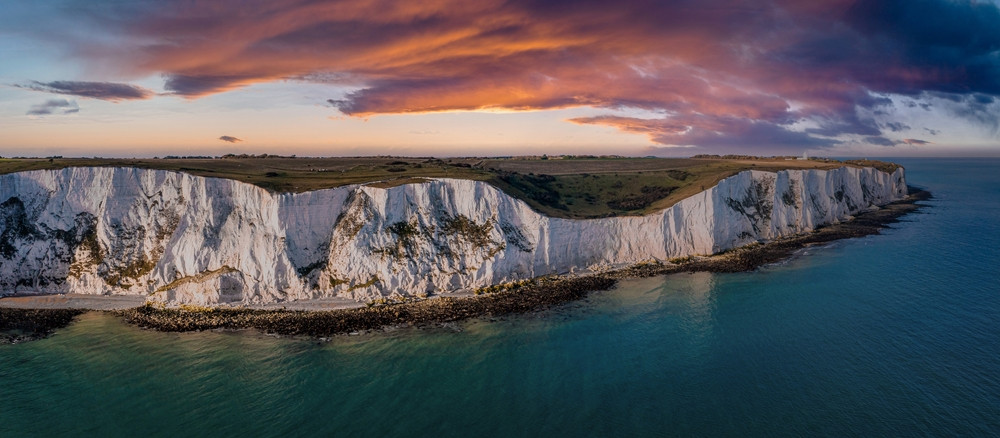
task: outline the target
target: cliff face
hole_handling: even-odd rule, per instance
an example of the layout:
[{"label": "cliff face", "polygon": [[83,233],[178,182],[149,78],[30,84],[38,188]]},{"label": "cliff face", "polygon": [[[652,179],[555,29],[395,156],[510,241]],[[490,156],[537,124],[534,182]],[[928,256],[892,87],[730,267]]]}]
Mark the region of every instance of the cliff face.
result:
[{"label": "cliff face", "polygon": [[482,182],[445,179],[384,189],[365,186],[350,186],[298,194],[275,194],[239,181],[198,177],[183,173],[127,168],[71,168],[55,171],[34,171],[0,176],[0,292],[141,294],[153,301],[202,304],[271,302],[337,296],[366,300],[394,294],[416,295],[477,287],[536,276],[698,254],[709,254],[752,242],[804,232],[906,196],[903,169],[890,175],[873,169],[846,167],[829,171],[742,172],[657,214],[575,221],[542,216],[523,203]]}]

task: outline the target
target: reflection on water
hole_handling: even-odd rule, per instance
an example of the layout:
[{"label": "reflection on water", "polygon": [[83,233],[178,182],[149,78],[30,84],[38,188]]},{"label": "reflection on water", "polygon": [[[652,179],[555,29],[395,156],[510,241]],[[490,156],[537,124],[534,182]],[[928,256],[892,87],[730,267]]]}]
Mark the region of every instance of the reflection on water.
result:
[{"label": "reflection on water", "polygon": [[655,325],[662,336],[669,337],[677,349],[673,354],[694,361],[692,365],[703,359],[716,335],[715,318],[717,294],[716,286],[718,274],[699,272],[621,281],[613,291],[595,295],[591,299],[594,305],[592,311],[612,317],[618,323],[642,323]]},{"label": "reflection on water", "polygon": [[660,289],[663,300],[668,300],[671,307],[681,310],[682,326],[692,339],[692,341],[702,343],[706,342],[713,336],[714,328],[714,315],[716,301],[714,291],[716,273],[699,272],[688,274],[671,276],[664,280]]}]

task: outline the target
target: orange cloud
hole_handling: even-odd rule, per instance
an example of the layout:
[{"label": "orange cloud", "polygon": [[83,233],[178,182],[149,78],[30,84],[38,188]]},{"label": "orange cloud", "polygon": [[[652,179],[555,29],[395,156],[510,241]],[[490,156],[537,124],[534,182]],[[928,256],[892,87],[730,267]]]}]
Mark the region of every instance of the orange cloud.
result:
[{"label": "orange cloud", "polygon": [[[884,144],[879,122],[858,115],[858,108],[876,110],[887,103],[878,94],[893,93],[919,97],[923,93],[981,93],[1000,96],[1000,62],[987,61],[1000,41],[990,24],[1000,13],[994,5],[931,1],[912,7],[898,0],[863,2],[840,0],[749,2],[733,0],[709,0],[697,3],[651,0],[608,2],[544,0],[436,0],[420,2],[373,0],[327,2],[291,0],[253,1],[222,0],[208,3],[163,1],[123,16],[124,28],[111,30],[117,38],[95,39],[85,50],[97,64],[114,66],[126,75],[163,74],[167,92],[192,99],[261,82],[281,80],[323,81],[358,88],[332,104],[344,114],[366,118],[377,114],[492,109],[523,110],[587,106],[610,109],[641,109],[664,114],[656,121],[609,117],[574,119],[574,123],[611,125],[627,132],[645,133],[654,141],[666,144],[735,145],[742,134],[754,142],[808,146],[836,144],[838,136],[856,135]],[[953,31],[940,39],[913,11],[940,18],[935,26]],[[800,132],[790,126],[805,119],[816,126]]]}]

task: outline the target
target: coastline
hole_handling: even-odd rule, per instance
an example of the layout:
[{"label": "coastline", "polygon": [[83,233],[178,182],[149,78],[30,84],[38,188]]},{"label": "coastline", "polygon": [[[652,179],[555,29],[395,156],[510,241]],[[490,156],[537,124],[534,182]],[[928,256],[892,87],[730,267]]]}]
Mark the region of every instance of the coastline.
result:
[{"label": "coastline", "polygon": [[[161,308],[150,305],[121,309],[98,309],[115,315],[136,326],[163,331],[238,330],[252,329],[279,335],[321,337],[381,329],[396,326],[432,326],[467,319],[537,311],[582,298],[591,292],[613,288],[619,279],[648,277],[683,272],[743,272],[786,259],[799,249],[838,240],[875,234],[901,217],[922,207],[916,203],[932,197],[927,191],[909,187],[909,194],[905,199],[888,204],[878,209],[858,214],[851,220],[822,227],[810,233],[742,247],[717,255],[685,258],[674,263],[646,262],[619,269],[577,277],[542,277],[515,286],[488,288],[500,291],[465,297],[442,297],[398,303],[327,310],[305,310],[313,307],[289,303],[288,308],[199,308],[188,306],[177,308]],[[86,310],[78,308],[53,308],[54,300],[47,308],[15,309],[0,303],[4,321],[23,321],[20,326],[8,328],[6,323],[0,326],[0,332],[20,331],[13,342],[40,338],[72,322],[73,318]],[[5,334],[0,337],[0,343],[4,343],[9,336]]]},{"label": "coastline", "polygon": [[[229,179],[200,177],[184,173],[126,168],[79,168],[0,175],[10,204],[2,213],[6,230],[0,240],[5,262],[0,265],[0,291],[24,294],[148,295],[147,301],[200,306],[249,306],[337,296],[363,302],[387,297],[437,295],[443,291],[473,290],[497,283],[554,274],[598,272],[647,260],[670,260],[693,254],[712,254],[734,246],[807,232],[824,224],[847,220],[854,214],[905,197],[905,171],[898,167],[891,175],[872,167],[839,166],[834,168],[768,171],[744,164],[726,162],[742,170],[667,207],[642,215],[601,214],[584,221],[553,216],[486,182],[468,179],[442,178],[390,188],[356,185],[299,194],[281,194]],[[575,188],[578,194],[665,182],[672,177],[612,174]],[[645,201],[652,202],[667,192],[647,189]],[[622,192],[606,201],[633,199]],[[582,204],[602,203],[587,197]]]}]

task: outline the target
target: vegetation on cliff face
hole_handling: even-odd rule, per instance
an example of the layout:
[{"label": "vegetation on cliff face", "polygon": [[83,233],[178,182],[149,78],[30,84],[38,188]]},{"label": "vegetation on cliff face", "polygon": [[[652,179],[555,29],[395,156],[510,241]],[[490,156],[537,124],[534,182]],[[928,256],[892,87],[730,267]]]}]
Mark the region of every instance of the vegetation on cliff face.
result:
[{"label": "vegetation on cliff face", "polygon": [[503,243],[494,241],[491,237],[491,233],[493,230],[493,220],[488,220],[483,223],[477,223],[466,216],[460,214],[453,217],[447,217],[443,219],[442,231],[445,235],[453,237],[476,248],[486,248],[499,245]]},{"label": "vegetation on cliff face", "polygon": [[749,220],[755,232],[759,232],[762,226],[765,226],[769,222],[773,208],[773,204],[770,200],[772,181],[754,179],[746,190],[741,198],[727,198],[725,201],[727,206],[744,216]]},{"label": "vegetation on cliff face", "polygon": [[799,204],[799,197],[797,189],[797,185],[795,181],[791,180],[790,179],[787,189],[782,193],[781,197],[783,204],[790,207]]},{"label": "vegetation on cliff face", "polygon": [[462,214],[455,216],[443,216],[438,218],[440,227],[422,225],[415,219],[394,222],[384,229],[393,237],[393,243],[385,247],[372,249],[372,252],[401,261],[413,259],[422,249],[423,245],[427,245],[426,251],[432,248],[444,256],[480,251],[485,252],[485,258],[491,258],[506,246],[506,242],[495,240],[492,236],[494,229],[494,220],[488,220],[480,224]]},{"label": "vegetation on cliff face", "polygon": [[94,254],[93,246],[97,246],[100,261],[96,265],[98,274],[109,286],[129,288],[133,286],[152,271],[156,266],[165,249],[165,243],[176,230],[180,220],[174,212],[156,215],[164,219],[153,224],[153,230],[148,230],[143,226],[130,227],[117,223],[111,225],[115,239],[111,241],[106,249],[100,247],[99,243],[90,247],[90,254]]},{"label": "vegetation on cliff face", "polygon": [[96,231],[97,218],[90,213],[80,213],[75,216],[73,226],[68,229],[39,228],[29,216],[21,199],[17,197],[11,197],[0,204],[0,266],[7,263],[17,263],[18,248],[29,248],[36,242],[43,242],[50,247],[51,256],[69,265],[64,268],[59,263],[56,270],[43,272],[31,272],[19,277],[0,278],[0,290],[15,290],[20,286],[32,287],[37,285],[62,284],[70,276],[78,276],[89,266],[96,266],[104,261],[104,251],[97,240]]},{"label": "vegetation on cliff face", "polygon": [[360,283],[353,285],[348,288],[348,291],[359,289],[367,288],[373,286],[380,281],[378,276],[373,275],[365,282]]},{"label": "vegetation on cliff face", "polygon": [[221,268],[207,271],[191,276],[180,277],[169,283],[158,288],[154,293],[158,293],[176,288],[185,284],[198,283],[212,277],[226,274],[240,272],[236,269],[229,266],[222,266]]},{"label": "vegetation on cliff face", "polygon": [[341,236],[349,240],[354,238],[364,226],[366,222],[372,218],[373,212],[371,201],[366,195],[353,192],[345,203],[345,207],[335,221],[335,228]]},{"label": "vegetation on cliff face", "polygon": [[393,237],[393,243],[385,247],[373,249],[371,252],[381,254],[384,256],[390,257],[398,261],[412,259],[416,253],[418,246],[418,241],[427,230],[422,230],[420,226],[414,219],[410,221],[398,221],[393,223],[386,227],[384,231]]},{"label": "vegetation on cliff face", "polygon": [[39,233],[32,223],[28,220],[23,202],[17,197],[11,197],[0,204],[0,239],[0,256],[9,260],[16,254],[17,248],[21,242],[35,238]]},{"label": "vegetation on cliff face", "polygon": [[48,268],[35,272],[24,272],[17,278],[0,278],[0,290],[11,290],[21,286],[32,288],[51,284],[60,285],[71,279],[78,280],[87,275],[95,275],[113,288],[129,288],[134,286],[154,269],[165,248],[166,243],[179,226],[180,218],[174,211],[149,198],[137,201],[134,209],[156,209],[155,220],[149,228],[142,226],[129,226],[114,220],[108,225],[112,239],[104,243],[98,237],[99,218],[89,212],[78,212],[73,219],[73,225],[67,229],[60,229],[37,221],[41,209],[35,208],[30,212],[23,201],[17,195],[0,202],[0,266],[6,263],[22,263],[25,259],[18,257],[30,257],[35,245],[47,246],[46,257],[56,259],[61,263],[51,263]]}]

